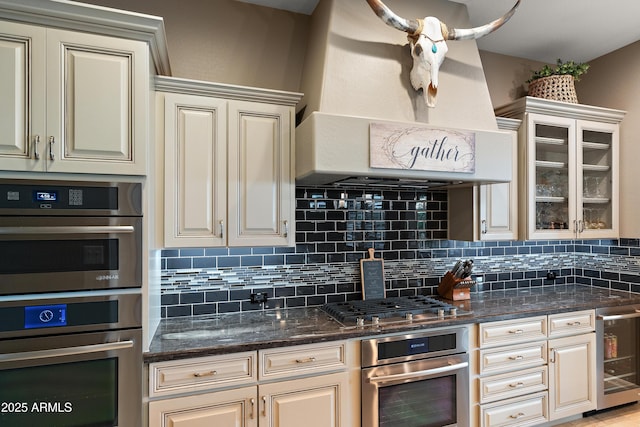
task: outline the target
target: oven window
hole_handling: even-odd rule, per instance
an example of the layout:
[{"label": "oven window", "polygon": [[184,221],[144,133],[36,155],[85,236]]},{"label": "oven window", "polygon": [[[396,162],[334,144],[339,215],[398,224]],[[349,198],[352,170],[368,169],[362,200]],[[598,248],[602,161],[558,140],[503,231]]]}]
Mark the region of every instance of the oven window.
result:
[{"label": "oven window", "polygon": [[379,404],[379,427],[439,427],[449,425],[453,425],[457,422],[456,413],[457,409],[456,392],[456,375],[449,376],[378,388]]},{"label": "oven window", "polygon": [[78,240],[30,240],[4,241],[0,242],[0,257],[3,261],[0,265],[0,274],[13,274],[92,271],[103,270],[118,270],[118,239],[102,239],[88,240],[80,239]]},{"label": "oven window", "polygon": [[96,360],[2,370],[0,377],[0,426],[7,427],[41,426],[60,427],[106,427],[117,426],[118,362],[116,358]]}]

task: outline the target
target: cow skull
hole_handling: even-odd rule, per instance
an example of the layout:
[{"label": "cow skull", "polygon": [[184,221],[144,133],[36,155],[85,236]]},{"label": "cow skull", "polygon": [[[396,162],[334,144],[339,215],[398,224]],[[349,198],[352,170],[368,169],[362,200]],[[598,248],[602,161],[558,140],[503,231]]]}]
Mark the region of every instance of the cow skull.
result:
[{"label": "cow skull", "polygon": [[448,50],[445,40],[455,40],[478,39],[496,30],[509,20],[522,0],[517,0],[511,10],[501,17],[485,25],[468,29],[450,29],[436,17],[427,17],[423,19],[409,20],[398,16],[381,1],[377,0],[366,0],[377,16],[381,18],[387,25],[407,33],[411,49],[411,53],[414,63],[410,75],[411,83],[415,90],[423,89],[423,94],[426,104],[430,107],[435,107],[438,84],[438,72]]}]

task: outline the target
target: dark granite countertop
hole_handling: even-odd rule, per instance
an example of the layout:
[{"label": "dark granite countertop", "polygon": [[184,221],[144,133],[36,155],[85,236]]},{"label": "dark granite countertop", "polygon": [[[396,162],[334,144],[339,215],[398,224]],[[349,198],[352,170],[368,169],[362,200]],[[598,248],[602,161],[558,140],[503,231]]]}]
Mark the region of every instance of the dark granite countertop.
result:
[{"label": "dark granite countertop", "polygon": [[544,287],[472,293],[470,300],[449,302],[464,310],[472,311],[471,315],[409,324],[405,322],[381,327],[344,327],[317,307],[282,309],[180,318],[162,319],[150,346],[150,351],[144,354],[144,360],[148,363],[160,361],[203,356],[319,342],[446,326],[485,322],[611,306],[618,306],[630,304],[640,304],[640,294],[576,285],[561,285]]}]

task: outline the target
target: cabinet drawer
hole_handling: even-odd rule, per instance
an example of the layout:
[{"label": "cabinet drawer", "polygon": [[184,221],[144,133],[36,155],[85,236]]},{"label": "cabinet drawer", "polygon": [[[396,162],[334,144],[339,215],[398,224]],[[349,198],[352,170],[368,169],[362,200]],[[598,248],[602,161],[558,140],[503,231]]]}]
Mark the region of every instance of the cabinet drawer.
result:
[{"label": "cabinet drawer", "polygon": [[528,342],[538,339],[546,339],[547,335],[547,323],[546,316],[538,316],[529,318],[495,322],[486,323],[480,324],[480,346],[484,347],[522,342]]},{"label": "cabinet drawer", "polygon": [[547,390],[548,386],[547,379],[547,366],[539,366],[539,367],[486,377],[480,379],[480,402],[485,403],[503,399],[511,398],[536,392]]},{"label": "cabinet drawer", "polygon": [[542,365],[546,364],[547,360],[547,341],[542,341],[525,345],[511,346],[507,348],[501,348],[486,350],[480,350],[480,374],[493,373]]},{"label": "cabinet drawer", "polygon": [[481,406],[481,415],[482,427],[489,427],[498,426],[503,427],[508,426],[512,427],[517,426],[531,426],[540,424],[546,422],[548,419],[547,401],[548,399],[546,391],[540,393],[534,394],[497,403]]},{"label": "cabinet drawer", "polygon": [[594,331],[595,329],[595,310],[586,310],[575,312],[549,315],[548,319],[549,327],[549,336],[553,337],[571,335]]},{"label": "cabinet drawer", "polygon": [[149,367],[150,386],[149,395],[151,397],[183,392],[200,391],[230,386],[242,385],[252,383],[257,380],[256,371],[256,352],[245,352],[230,355],[185,359],[167,362],[152,363]]},{"label": "cabinet drawer", "polygon": [[260,371],[259,375],[260,379],[280,378],[298,375],[302,375],[332,371],[346,368],[347,364],[346,360],[346,343],[342,341],[328,343],[296,346],[278,349],[261,350],[259,353],[260,363]]}]

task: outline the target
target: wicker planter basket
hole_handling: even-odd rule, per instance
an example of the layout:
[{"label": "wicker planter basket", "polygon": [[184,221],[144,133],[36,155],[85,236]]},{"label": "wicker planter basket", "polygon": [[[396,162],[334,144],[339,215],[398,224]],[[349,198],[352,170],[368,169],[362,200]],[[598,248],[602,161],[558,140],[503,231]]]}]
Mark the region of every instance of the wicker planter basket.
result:
[{"label": "wicker planter basket", "polygon": [[551,75],[553,76],[543,77],[535,80],[530,83],[528,93],[529,96],[571,103],[578,103],[573,76],[569,75]]}]

